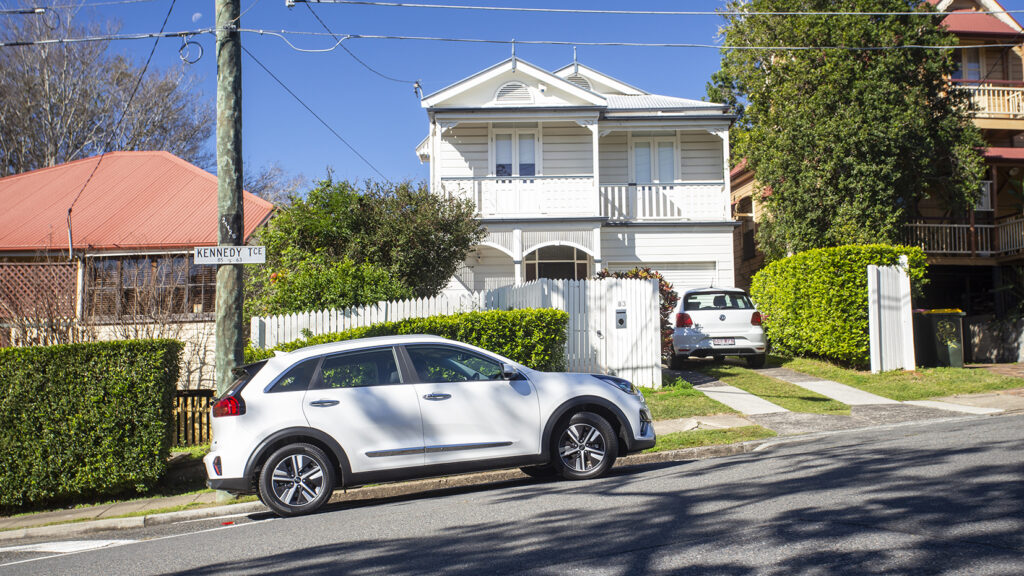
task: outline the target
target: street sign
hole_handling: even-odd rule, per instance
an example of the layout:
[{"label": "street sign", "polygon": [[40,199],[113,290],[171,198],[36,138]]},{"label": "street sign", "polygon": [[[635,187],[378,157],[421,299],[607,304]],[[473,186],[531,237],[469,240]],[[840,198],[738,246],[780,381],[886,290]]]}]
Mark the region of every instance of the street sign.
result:
[{"label": "street sign", "polygon": [[265,246],[209,246],[207,247],[195,247],[194,252],[194,264],[261,264],[266,262]]}]

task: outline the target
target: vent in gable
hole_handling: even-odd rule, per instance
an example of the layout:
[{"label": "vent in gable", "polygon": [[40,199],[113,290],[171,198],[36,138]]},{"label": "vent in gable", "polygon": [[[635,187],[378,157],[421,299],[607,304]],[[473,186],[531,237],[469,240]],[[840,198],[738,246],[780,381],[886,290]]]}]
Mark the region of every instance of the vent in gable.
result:
[{"label": "vent in gable", "polygon": [[509,103],[531,103],[533,99],[526,85],[521,82],[508,82],[499,88],[495,97],[496,102]]},{"label": "vent in gable", "polygon": [[591,85],[589,81],[581,75],[577,74],[574,74],[567,77],[568,81],[585,90],[591,91]]}]

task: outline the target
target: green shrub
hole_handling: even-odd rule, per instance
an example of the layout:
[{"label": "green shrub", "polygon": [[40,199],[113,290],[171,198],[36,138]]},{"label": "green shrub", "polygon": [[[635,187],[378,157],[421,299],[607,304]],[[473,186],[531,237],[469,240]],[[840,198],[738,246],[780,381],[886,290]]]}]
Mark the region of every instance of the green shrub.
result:
[{"label": "green shrub", "polygon": [[565,370],[565,348],[567,337],[568,313],[551,309],[524,309],[522,310],[473,312],[408,319],[356,328],[342,332],[319,335],[283,344],[271,349],[256,349],[248,346],[245,351],[245,362],[253,362],[273,355],[274,350],[289,351],[312,345],[368,337],[392,335],[431,334],[481,347],[532,368],[547,371]]},{"label": "green shrub", "polygon": [[901,255],[908,256],[910,284],[919,290],[924,281],[926,267],[925,254],[920,248],[882,245],[850,245],[810,250],[773,262],[755,275],[752,281],[751,294],[763,316],[766,334],[775,350],[799,356],[819,357],[858,367],[869,365],[867,265],[897,265]]},{"label": "green shrub", "polygon": [[7,510],[66,502],[76,498],[118,494],[131,490],[142,492],[154,486],[164,471],[170,443],[170,423],[182,344],[172,340],[141,340],[137,341],[102,342],[41,347],[0,349],[0,509]]}]

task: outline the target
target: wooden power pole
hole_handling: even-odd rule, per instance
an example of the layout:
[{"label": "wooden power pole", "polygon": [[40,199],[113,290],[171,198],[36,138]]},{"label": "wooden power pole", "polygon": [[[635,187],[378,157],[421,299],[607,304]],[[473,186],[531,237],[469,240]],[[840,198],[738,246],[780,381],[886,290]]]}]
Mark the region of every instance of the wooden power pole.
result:
[{"label": "wooden power pole", "polygon": [[[243,244],[242,149],[241,72],[241,48],[239,31],[240,0],[216,0],[217,116],[216,142],[217,152],[218,200],[218,246],[239,246]],[[244,334],[243,329],[243,264],[225,264],[218,267],[216,284],[215,373],[218,393],[223,393],[232,383],[232,369],[243,363]]]}]

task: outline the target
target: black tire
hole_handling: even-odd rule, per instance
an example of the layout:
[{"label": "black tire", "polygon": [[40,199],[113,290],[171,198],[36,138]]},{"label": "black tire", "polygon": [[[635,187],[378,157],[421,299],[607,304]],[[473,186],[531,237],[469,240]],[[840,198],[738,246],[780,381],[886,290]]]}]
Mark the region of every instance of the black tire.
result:
[{"label": "black tire", "polygon": [[670,359],[669,367],[673,370],[683,370],[683,364],[687,359],[687,355],[672,355]]},{"label": "black tire", "polygon": [[553,466],[549,462],[549,464],[520,467],[521,472],[533,478],[542,479],[549,479],[555,477],[557,474]]},{"label": "black tire", "polygon": [[716,363],[720,363],[724,362],[726,356],[722,355],[714,355],[712,360]]},{"label": "black tire", "polygon": [[746,360],[748,367],[756,369],[765,367],[766,361],[766,354],[757,354],[759,355],[747,356]]},{"label": "black tire", "polygon": [[308,514],[317,510],[329,501],[335,484],[335,470],[333,464],[324,451],[314,445],[303,443],[297,443],[285,446],[275,451],[265,462],[259,477],[259,494],[261,501],[279,515],[287,517]]},{"label": "black tire", "polygon": [[555,471],[567,480],[579,480],[595,478],[604,474],[613,464],[618,454],[618,439],[611,425],[599,415],[588,412],[580,412],[575,414],[557,428],[553,440],[552,450],[553,456],[552,461]]}]

